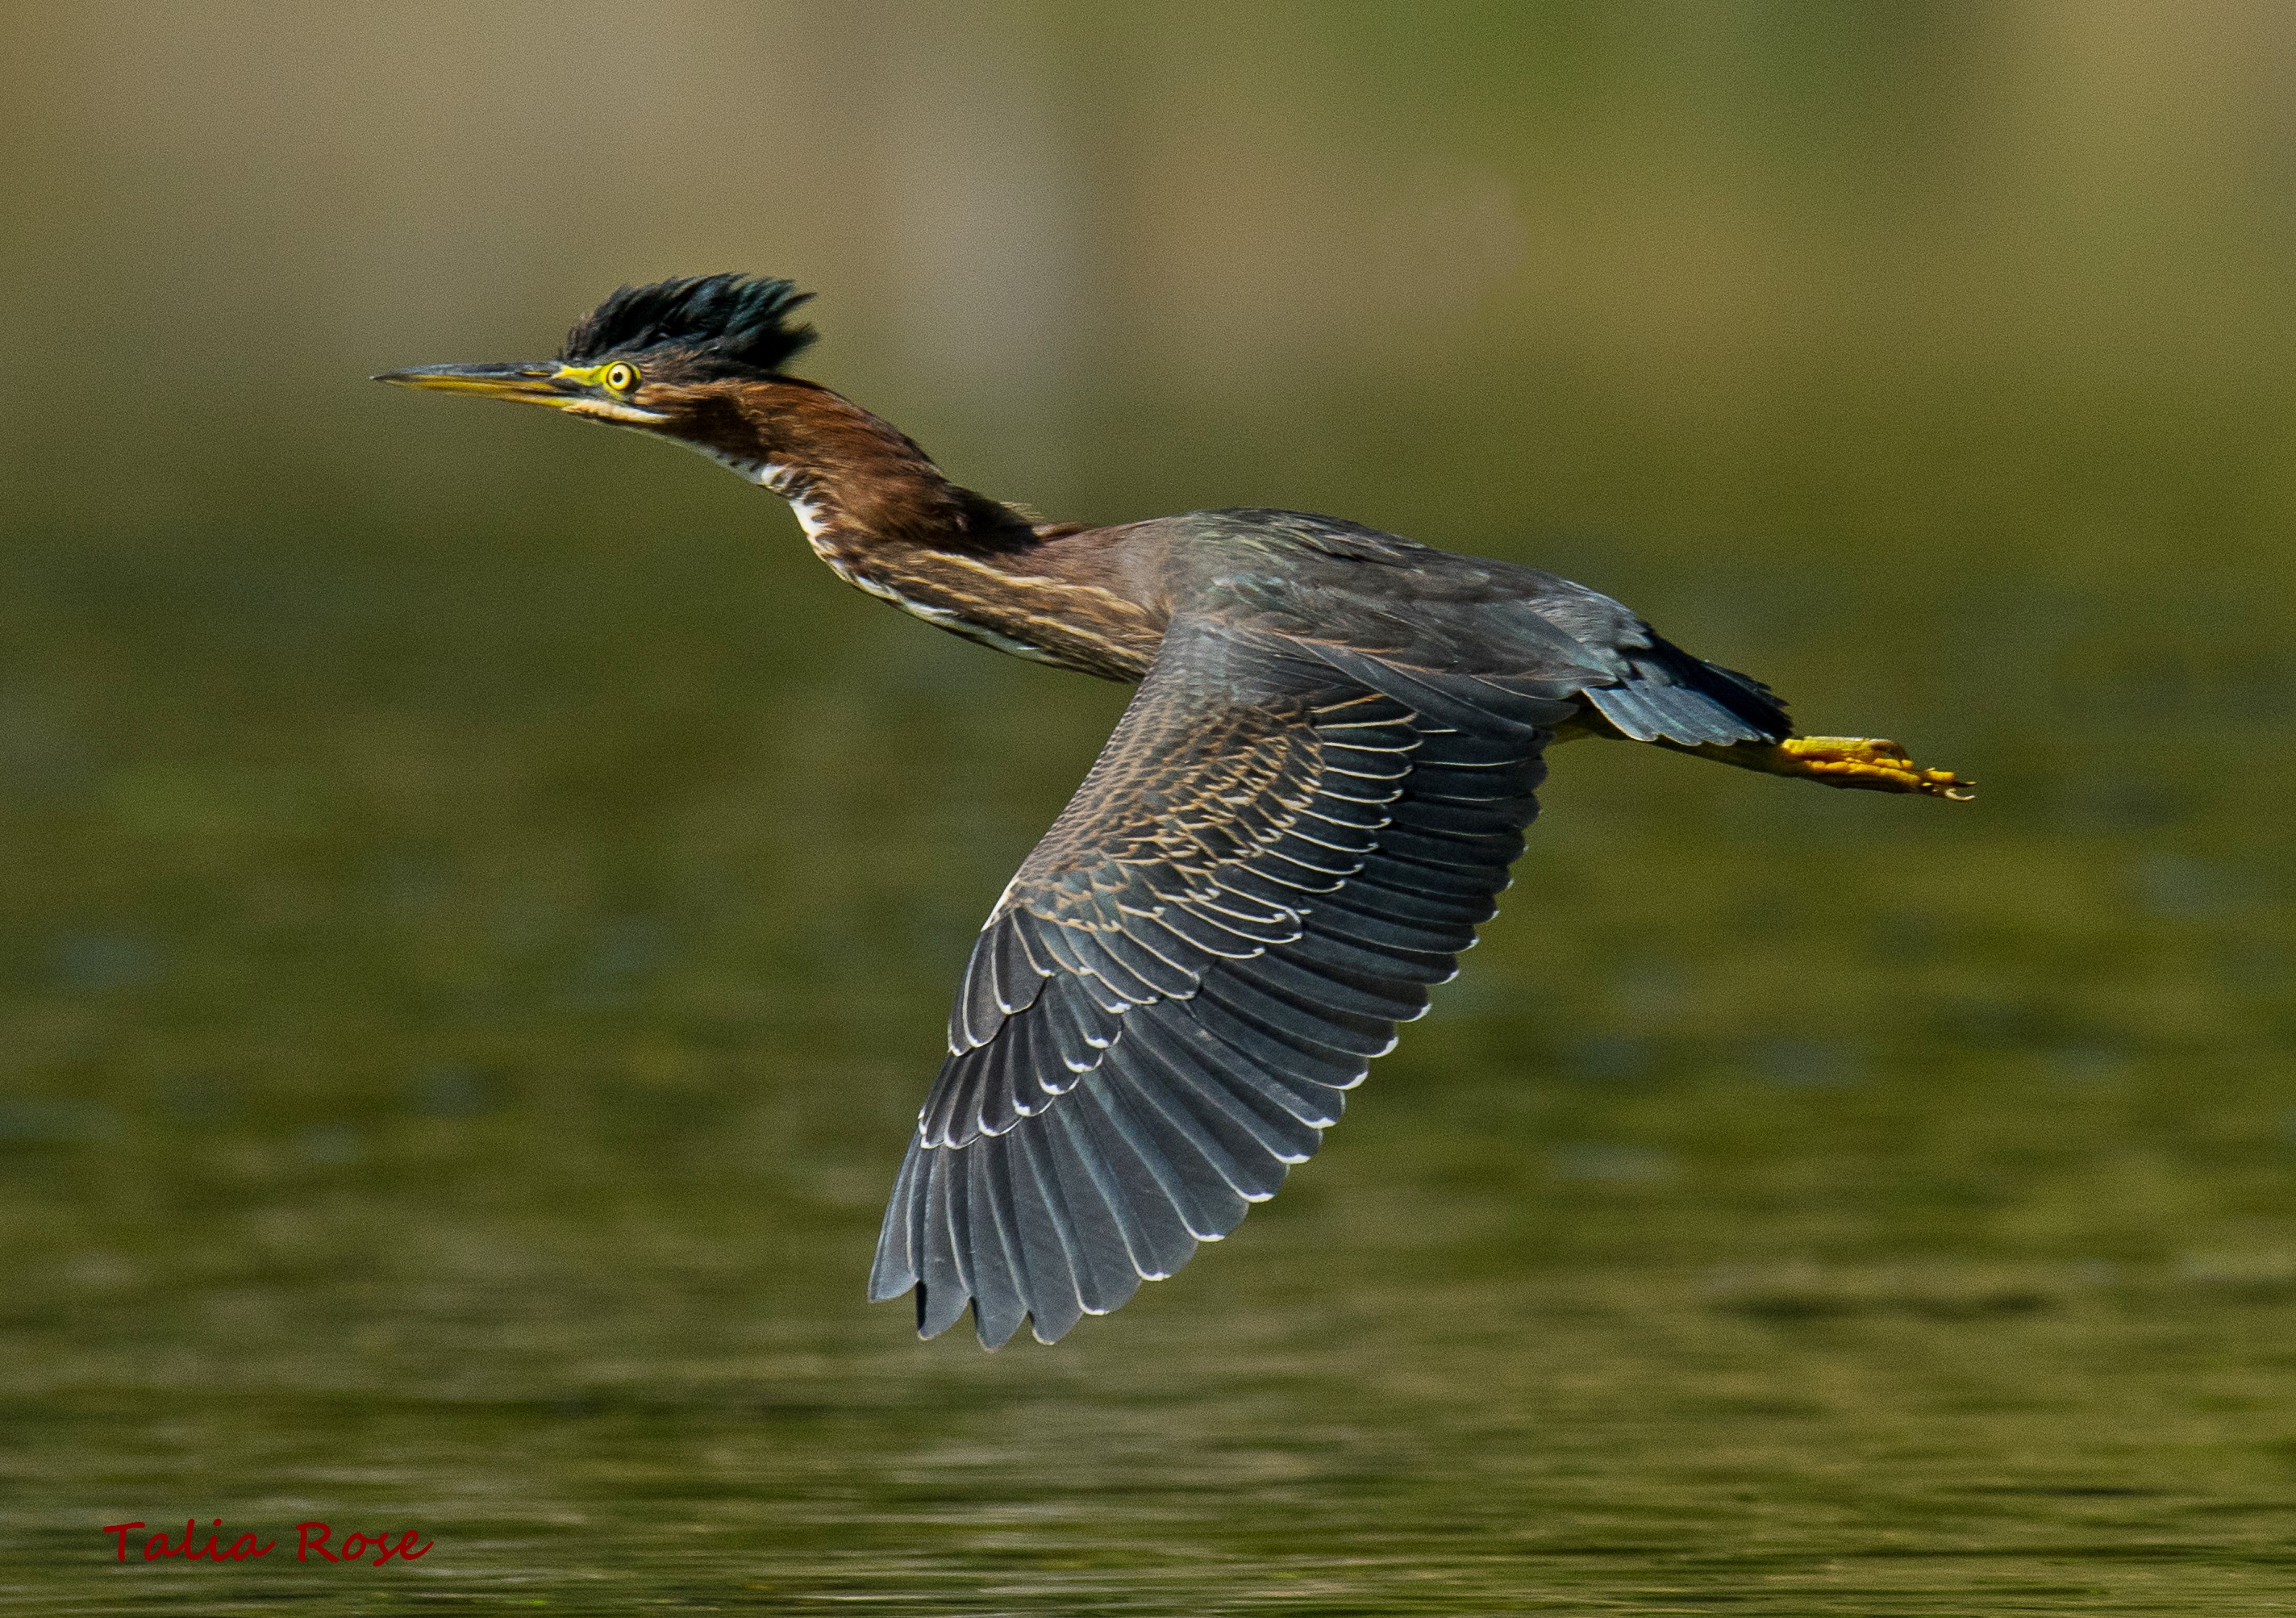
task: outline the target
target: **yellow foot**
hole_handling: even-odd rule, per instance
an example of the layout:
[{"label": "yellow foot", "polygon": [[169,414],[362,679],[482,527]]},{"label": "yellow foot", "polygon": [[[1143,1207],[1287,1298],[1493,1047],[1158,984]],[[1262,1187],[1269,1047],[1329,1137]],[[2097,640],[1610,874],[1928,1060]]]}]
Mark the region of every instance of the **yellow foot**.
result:
[{"label": "yellow foot", "polygon": [[1841,787],[1935,796],[1965,802],[1974,797],[1974,783],[1945,770],[1920,768],[1897,742],[1879,739],[1833,737],[1800,737],[1776,743],[1769,768],[1778,774],[1805,776]]}]

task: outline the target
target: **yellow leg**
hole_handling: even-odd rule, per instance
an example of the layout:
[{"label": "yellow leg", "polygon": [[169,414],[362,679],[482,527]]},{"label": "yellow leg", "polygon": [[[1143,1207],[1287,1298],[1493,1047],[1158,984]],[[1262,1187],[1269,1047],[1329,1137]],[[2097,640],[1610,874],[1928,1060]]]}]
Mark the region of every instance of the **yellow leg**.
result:
[{"label": "yellow leg", "polygon": [[1769,773],[1808,778],[1841,787],[1934,796],[1965,802],[1974,797],[1974,783],[1948,771],[1920,768],[1900,745],[1893,741],[1864,738],[1800,737],[1769,745],[1744,743],[1730,751],[1753,754],[1742,761]]}]

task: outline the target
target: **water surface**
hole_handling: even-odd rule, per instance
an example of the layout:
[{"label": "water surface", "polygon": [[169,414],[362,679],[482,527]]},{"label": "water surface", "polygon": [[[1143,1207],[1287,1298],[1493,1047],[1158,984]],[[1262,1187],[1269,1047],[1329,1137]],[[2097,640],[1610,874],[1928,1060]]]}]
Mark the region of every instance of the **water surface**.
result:
[{"label": "water surface", "polygon": [[[1452,32],[1342,7],[1245,22],[1021,5],[953,31],[916,12],[671,7],[643,42],[608,8],[376,16],[53,9],[5,171],[43,244],[0,268],[19,326],[0,433],[0,1609],[29,1614],[468,1611],[2226,1613],[2296,1601],[2296,998],[2287,806],[2296,790],[2290,293],[2279,12],[2236,4],[2193,37],[2074,12],[1710,11],[1698,28],[1558,8],[1480,12]],[[1620,746],[1562,749],[1505,913],[1284,1193],[1182,1273],[1052,1350],[914,1341],[901,1309],[861,1301],[873,1232],[972,932],[1097,749],[1123,694],[960,645],[838,586],[757,490],[635,438],[365,387],[384,365],[534,350],[617,280],[742,264],[823,284],[821,374],[897,417],[980,487],[1087,517],[1280,501],[1573,573],[1789,693],[1810,729],[1886,734],[1984,783],[1972,808],[1826,792]],[[288,1540],[247,1565],[115,1563],[102,1524],[195,1518]],[[434,1541],[411,1565],[295,1565],[303,1520]]]}]

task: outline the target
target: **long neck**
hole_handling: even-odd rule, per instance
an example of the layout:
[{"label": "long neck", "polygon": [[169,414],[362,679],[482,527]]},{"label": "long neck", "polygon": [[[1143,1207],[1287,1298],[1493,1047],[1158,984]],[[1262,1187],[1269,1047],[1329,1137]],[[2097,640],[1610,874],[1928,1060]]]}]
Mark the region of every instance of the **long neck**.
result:
[{"label": "long neck", "polygon": [[1105,554],[1073,525],[1038,525],[1012,508],[949,481],[920,447],[889,423],[826,389],[796,380],[746,383],[718,397],[683,441],[789,500],[816,554],[847,581],[945,629],[1024,657],[1120,680],[1139,678],[1161,637],[1161,614],[1135,599],[1111,575]]},{"label": "long neck", "polygon": [[1029,523],[1007,507],[951,483],[918,445],[884,421],[827,389],[801,381],[751,382],[725,392],[693,425],[693,447],[789,500],[813,540],[837,534],[840,543],[969,550],[1007,547],[1031,537]]}]

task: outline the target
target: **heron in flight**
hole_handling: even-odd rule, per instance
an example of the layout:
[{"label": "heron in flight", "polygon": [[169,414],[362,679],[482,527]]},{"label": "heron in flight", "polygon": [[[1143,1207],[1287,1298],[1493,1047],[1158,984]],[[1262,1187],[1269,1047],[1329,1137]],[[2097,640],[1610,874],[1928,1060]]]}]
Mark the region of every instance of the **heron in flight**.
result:
[{"label": "heron in flight", "polygon": [[902,431],[788,366],[816,336],[792,316],[807,297],[784,280],[717,275],[620,289],[575,324],[554,360],[422,366],[377,380],[538,405],[685,445],[788,501],[815,553],[844,580],[937,627],[1009,653],[1139,687],[1083,784],[998,898],[962,971],[943,1060],[898,1169],[869,1282],[877,1301],[914,1294],[920,1333],[938,1335],[971,1308],[981,1343],[999,1347],[1027,1320],[1046,1343],[1177,1269],[1310,1156],[1355,1087],[1493,916],[1556,743],[1598,736],[1833,786],[1965,800],[1971,784],[1878,739],[1800,736],[1767,686],[1679,649],[1619,602],[1549,572],[1447,552],[1338,519],[1267,507],[1213,510],[1106,526],[1048,522],[955,484]]}]

